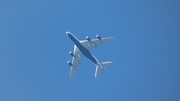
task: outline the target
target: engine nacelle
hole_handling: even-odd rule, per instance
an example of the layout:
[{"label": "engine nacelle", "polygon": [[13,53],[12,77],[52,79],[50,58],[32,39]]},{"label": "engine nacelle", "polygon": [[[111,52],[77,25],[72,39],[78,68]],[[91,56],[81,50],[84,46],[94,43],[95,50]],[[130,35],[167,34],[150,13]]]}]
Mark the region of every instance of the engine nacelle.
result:
[{"label": "engine nacelle", "polygon": [[72,66],[72,63],[69,61],[66,63],[71,66]]},{"label": "engine nacelle", "polygon": [[96,35],[96,39],[97,37],[100,41],[101,39],[102,38],[98,35]]},{"label": "engine nacelle", "polygon": [[85,38],[89,41],[91,41],[90,37],[88,36]]},{"label": "engine nacelle", "polygon": [[73,52],[71,51],[70,50],[69,55],[74,56]]}]

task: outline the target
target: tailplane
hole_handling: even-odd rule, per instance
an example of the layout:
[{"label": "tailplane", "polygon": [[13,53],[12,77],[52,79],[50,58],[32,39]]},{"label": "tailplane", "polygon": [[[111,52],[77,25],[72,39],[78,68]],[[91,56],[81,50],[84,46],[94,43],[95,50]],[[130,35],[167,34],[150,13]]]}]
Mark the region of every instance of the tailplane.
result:
[{"label": "tailplane", "polygon": [[99,65],[96,65],[95,78],[98,78],[98,76],[102,70],[106,69],[106,68],[112,64],[112,62],[110,61],[108,62],[103,62]]}]

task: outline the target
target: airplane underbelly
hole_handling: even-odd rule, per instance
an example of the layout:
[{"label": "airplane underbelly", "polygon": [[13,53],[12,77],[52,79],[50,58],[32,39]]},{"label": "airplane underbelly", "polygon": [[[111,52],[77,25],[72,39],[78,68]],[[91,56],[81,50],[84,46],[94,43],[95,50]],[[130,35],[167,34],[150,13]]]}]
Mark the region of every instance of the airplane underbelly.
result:
[{"label": "airplane underbelly", "polygon": [[93,55],[88,51],[90,50],[88,50],[80,44],[76,44],[76,45],[80,51],[81,51],[83,55],[89,59],[95,64],[97,64],[97,62]]},{"label": "airplane underbelly", "polygon": [[95,58],[94,59],[94,55],[93,57],[91,53],[87,56],[86,57],[91,60],[94,64],[97,64],[97,62]]}]

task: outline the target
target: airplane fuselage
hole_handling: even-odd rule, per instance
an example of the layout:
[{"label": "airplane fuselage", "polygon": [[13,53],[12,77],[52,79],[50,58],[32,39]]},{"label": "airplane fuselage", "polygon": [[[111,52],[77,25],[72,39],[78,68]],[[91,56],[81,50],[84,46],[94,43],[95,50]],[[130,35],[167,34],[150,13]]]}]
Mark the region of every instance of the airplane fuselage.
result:
[{"label": "airplane fuselage", "polygon": [[96,58],[91,54],[89,50],[84,47],[75,36],[70,33],[66,33],[67,35],[77,47],[81,52],[84,56],[91,60],[94,64],[98,64],[98,62]]}]

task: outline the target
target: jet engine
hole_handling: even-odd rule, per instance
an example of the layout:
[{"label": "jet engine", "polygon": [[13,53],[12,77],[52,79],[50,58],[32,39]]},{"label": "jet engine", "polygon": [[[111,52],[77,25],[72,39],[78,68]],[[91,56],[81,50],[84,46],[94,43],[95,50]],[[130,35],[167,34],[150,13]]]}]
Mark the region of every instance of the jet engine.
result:
[{"label": "jet engine", "polygon": [[91,41],[90,37],[88,36],[85,38],[89,41]]},{"label": "jet engine", "polygon": [[72,63],[69,61],[66,63],[71,66],[72,66]]},{"label": "jet engine", "polygon": [[97,37],[100,41],[101,39],[102,38],[98,35],[96,35],[96,39]]},{"label": "jet engine", "polygon": [[71,51],[68,53],[72,56],[74,56],[73,52]]}]

